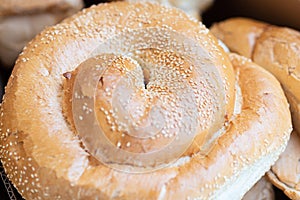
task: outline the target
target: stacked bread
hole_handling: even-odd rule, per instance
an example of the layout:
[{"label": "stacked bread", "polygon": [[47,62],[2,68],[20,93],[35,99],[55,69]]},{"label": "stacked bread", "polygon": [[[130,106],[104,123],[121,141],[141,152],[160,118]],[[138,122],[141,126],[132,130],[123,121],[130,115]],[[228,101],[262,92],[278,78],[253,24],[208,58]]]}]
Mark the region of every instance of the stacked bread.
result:
[{"label": "stacked bread", "polygon": [[293,132],[287,148],[280,158],[267,174],[274,184],[280,188],[292,199],[300,199],[299,170],[299,165],[300,141],[298,135],[300,131],[300,45],[300,33],[289,28],[276,26],[254,20],[242,18],[232,18],[216,24],[210,30],[225,43],[229,48],[232,51],[248,57],[269,71],[281,82],[290,105],[293,121],[294,132]]},{"label": "stacked bread", "polygon": [[17,61],[7,85],[1,108],[0,121],[1,134],[0,139],[0,155],[7,175],[25,199],[241,199],[248,190],[267,172],[287,146],[292,127],[288,102],[278,80],[269,72],[245,57],[225,52],[216,39],[202,23],[190,17],[181,10],[156,4],[146,3],[115,2],[94,6],[78,13],[57,25],[47,28],[27,44]]}]

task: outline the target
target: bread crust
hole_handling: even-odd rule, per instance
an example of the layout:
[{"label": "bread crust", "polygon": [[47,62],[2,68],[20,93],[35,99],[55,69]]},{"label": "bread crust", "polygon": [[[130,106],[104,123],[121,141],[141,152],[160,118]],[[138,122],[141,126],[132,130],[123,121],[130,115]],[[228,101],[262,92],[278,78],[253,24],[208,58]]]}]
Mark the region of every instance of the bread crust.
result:
[{"label": "bread crust", "polygon": [[[291,119],[287,101],[279,83],[272,75],[249,60],[231,53],[228,58],[221,48],[217,45],[217,41],[204,26],[190,19],[183,12],[173,8],[167,8],[152,4],[131,4],[122,2],[94,6],[83,11],[55,26],[46,29],[28,44],[18,59],[8,83],[1,108],[1,159],[8,176],[25,199],[187,199],[223,199],[227,198],[240,199],[270,167],[284,149],[289,138],[291,127]],[[185,157],[186,161],[152,172],[140,174],[126,173],[115,170],[99,162],[82,146],[82,142],[72,129],[63,112],[63,89],[64,73],[74,70],[81,63],[90,57],[99,44],[123,29],[133,29],[139,27],[154,27],[161,24],[178,32],[206,47],[204,51],[215,52],[211,56],[222,77],[227,77],[226,87],[227,113],[233,112],[225,132],[219,137],[206,155],[195,154]],[[235,89],[233,85],[236,79],[241,91],[241,99],[240,112],[233,113]]]},{"label": "bread crust", "polygon": [[[215,24],[210,30],[217,36],[224,40],[223,41],[231,50],[248,57],[269,71],[275,76],[276,76],[282,85],[289,102],[293,121],[293,127],[296,132],[299,132],[300,128],[300,75],[300,33],[287,27],[280,27],[271,25],[250,19],[242,18],[234,18]],[[268,173],[269,177],[274,184],[281,189],[292,199],[299,199],[299,187],[295,182],[296,178],[298,181],[298,173],[294,169],[296,166],[290,162],[287,164],[289,160],[293,160],[294,162],[298,162],[298,147],[296,148],[294,144],[293,147],[288,147],[286,151],[289,152],[281,155],[280,161],[277,162]],[[298,143],[299,137],[298,139],[294,132],[289,143],[293,144]]]},{"label": "bread crust", "polygon": [[219,23],[212,24],[214,25],[210,29],[213,34],[222,41],[226,44],[231,51],[247,57],[251,59],[257,39],[261,35],[268,25],[265,23],[261,23],[257,21],[243,18],[233,18]]},{"label": "bread crust", "polygon": [[214,24],[211,28],[212,33],[222,40],[228,47],[232,51],[250,58],[257,63],[269,71],[280,81],[284,88],[285,92],[290,104],[293,118],[293,125],[297,132],[300,132],[300,84],[300,33],[292,29],[285,27],[280,27],[271,25],[251,19],[243,18],[232,18],[219,23]]}]

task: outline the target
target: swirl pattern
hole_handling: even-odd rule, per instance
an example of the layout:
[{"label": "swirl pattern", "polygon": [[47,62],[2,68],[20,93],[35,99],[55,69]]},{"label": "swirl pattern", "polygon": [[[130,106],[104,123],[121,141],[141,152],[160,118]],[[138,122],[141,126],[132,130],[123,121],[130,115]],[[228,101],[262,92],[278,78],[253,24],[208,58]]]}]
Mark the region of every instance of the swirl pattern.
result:
[{"label": "swirl pattern", "polygon": [[[74,121],[78,132],[88,150],[101,161],[122,170],[129,164],[137,172],[151,169],[166,165],[179,158],[192,143],[196,135],[204,141],[198,145],[200,149],[209,148],[215,138],[208,138],[223,126],[225,113],[225,88],[223,84],[225,80],[210,59],[209,53],[198,43],[191,39],[166,28],[146,28],[126,31],[100,45],[95,52],[101,56],[96,56],[82,63],[77,71],[72,100]],[[101,111],[98,118],[103,120],[97,120],[97,114],[94,110]],[[101,76],[103,85],[97,87]],[[100,126],[108,127],[107,134]],[[100,94],[96,97],[96,88],[100,89]],[[148,77],[143,79],[143,74]],[[97,98],[101,102],[97,104]],[[107,79],[113,80],[108,83]],[[137,164],[140,168],[135,167]]]},{"label": "swirl pattern", "polygon": [[225,199],[229,197],[240,198],[268,169],[285,147],[291,125],[287,101],[278,82],[275,78],[248,60],[233,54],[227,55],[218,44],[216,40],[202,24],[191,19],[180,10],[163,7],[157,4],[116,2],[92,7],[81,12],[58,25],[47,29],[35,38],[24,50],[17,62],[8,84],[1,108],[1,158],[8,176],[25,198],[32,199],[193,199]]}]

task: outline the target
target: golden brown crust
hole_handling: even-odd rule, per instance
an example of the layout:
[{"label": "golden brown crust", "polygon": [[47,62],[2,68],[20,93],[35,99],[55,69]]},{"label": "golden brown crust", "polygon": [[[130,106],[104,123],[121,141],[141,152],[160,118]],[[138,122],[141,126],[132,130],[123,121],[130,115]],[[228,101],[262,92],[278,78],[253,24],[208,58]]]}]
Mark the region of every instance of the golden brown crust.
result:
[{"label": "golden brown crust", "polygon": [[272,73],[280,81],[284,88],[290,104],[293,118],[293,124],[295,129],[299,132],[300,130],[300,89],[300,33],[289,28],[272,26],[262,22],[244,18],[232,18],[216,24],[210,30],[228,46],[230,50],[250,58],[257,63]]},{"label": "golden brown crust", "polygon": [[21,14],[28,14],[44,12],[59,12],[63,11],[66,12],[69,10],[78,10],[83,7],[83,2],[80,0],[49,0],[45,1],[33,0],[1,0],[0,3],[0,16],[16,15]]},{"label": "golden brown crust", "polygon": [[[56,26],[46,29],[27,45],[17,62],[8,83],[1,110],[1,159],[9,177],[24,197],[28,199],[93,199],[97,198],[106,199],[184,199],[188,198],[211,199],[241,198],[244,194],[269,168],[273,164],[285,147],[290,134],[291,124],[290,115],[287,102],[279,83],[272,75],[245,58],[232,54],[228,58],[218,45],[215,39],[202,24],[191,20],[182,11],[150,4],[131,4],[118,2],[96,6],[85,10]],[[196,153],[191,157],[181,157],[180,162],[165,168],[152,172],[140,174],[127,173],[113,169],[96,160],[89,150],[83,148],[83,143],[69,125],[63,112],[64,96],[63,84],[67,74],[88,58],[95,56],[91,53],[105,40],[125,30],[149,27],[156,27],[161,24],[204,46],[204,51],[215,52],[210,54],[211,61],[218,70],[221,77],[228,78],[225,87],[227,104],[226,109],[231,116],[225,131],[205,156]],[[234,100],[234,78],[240,87],[242,98],[241,111],[233,114]],[[230,62],[234,65],[234,74]]]},{"label": "golden brown crust", "polygon": [[262,23],[254,20],[247,20],[244,18],[234,18],[218,23],[213,24],[213,25],[210,29],[213,34],[222,41],[226,44],[226,45],[231,51],[250,58],[252,57],[253,49],[255,45],[257,39],[263,32],[268,26],[266,23]]},{"label": "golden brown crust", "polygon": [[[215,25],[212,28],[212,32],[224,40],[223,41],[230,49],[247,56],[276,76],[283,86],[290,105],[293,121],[293,127],[298,133],[300,129],[300,74],[300,33],[294,30],[287,28],[268,25],[267,24],[249,19],[237,18],[239,19],[230,19]],[[291,199],[299,199],[299,186],[297,186],[298,181],[298,171],[293,169],[297,167],[299,153],[298,149],[300,145],[296,144],[299,146],[287,147],[286,153],[282,154],[280,160],[273,166],[271,171],[268,174],[272,182],[286,193]],[[253,42],[249,42],[248,37],[253,34],[253,30],[257,30],[255,35],[257,36]],[[297,137],[294,132],[289,146],[293,144],[298,143],[296,137]],[[243,50],[246,49],[252,49],[250,54]],[[289,159],[296,163],[287,164]],[[241,43],[237,43],[234,41],[242,41]],[[242,27],[242,29],[236,28],[237,27]]]},{"label": "golden brown crust", "polygon": [[[268,99],[274,99],[278,92],[282,93],[278,82],[268,73],[246,58],[231,53],[230,57],[237,75],[243,96],[242,112],[238,115],[236,119],[232,121],[229,130],[219,139],[218,144],[212,150],[205,159],[193,158],[198,161],[192,165],[188,165],[188,167],[181,176],[188,176],[191,188],[187,192],[191,194],[195,193],[193,185],[199,184],[204,188],[199,199],[204,199],[208,196],[212,199],[228,199],[232,198],[236,195],[237,199],[243,197],[236,194],[241,190],[249,191],[250,187],[244,184],[245,179],[256,181],[264,174],[262,173],[257,177],[254,172],[260,172],[270,162],[270,158],[262,156],[260,161],[248,168],[247,164],[252,163],[266,149],[275,147],[284,148],[285,140],[289,138],[290,131],[281,139],[271,136],[277,128],[274,127],[273,131],[269,129],[262,130],[264,124],[257,126],[256,122],[249,120],[259,115],[264,118],[257,121],[261,122],[267,119],[271,120],[267,124],[276,119],[271,119],[273,115],[261,116],[262,113],[267,114],[278,103],[270,105]],[[184,198],[176,191],[183,189],[179,176],[168,185],[172,195],[170,199],[177,197],[180,199]],[[261,99],[260,103],[253,103],[254,99]],[[244,176],[243,180],[234,179],[238,176]],[[290,118],[288,114],[282,118]],[[261,142],[262,146],[258,147],[257,144]],[[264,91],[264,86],[269,88]],[[214,189],[219,188],[214,194]],[[197,177],[201,177],[200,183]],[[262,73],[267,76],[261,77]],[[270,107],[268,112],[266,107]],[[220,186],[222,181],[224,185]],[[267,92],[272,90],[272,93]],[[250,110],[250,113],[245,112]],[[213,188],[207,190],[206,188]],[[278,159],[273,157],[274,160]]]},{"label": "golden brown crust", "polygon": [[254,51],[252,55],[252,59],[259,64],[276,76],[283,86],[291,107],[294,128],[299,132],[300,130],[300,65],[300,33],[294,30],[288,28],[278,27],[269,27],[257,40]]}]

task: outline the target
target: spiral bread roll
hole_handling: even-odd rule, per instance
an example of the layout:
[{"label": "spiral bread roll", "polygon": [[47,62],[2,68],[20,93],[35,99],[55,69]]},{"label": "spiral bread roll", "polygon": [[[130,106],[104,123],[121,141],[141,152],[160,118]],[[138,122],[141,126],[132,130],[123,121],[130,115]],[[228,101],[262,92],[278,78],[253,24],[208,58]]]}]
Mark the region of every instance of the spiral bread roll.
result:
[{"label": "spiral bread roll", "polygon": [[80,10],[83,6],[83,0],[49,0],[45,1],[35,0],[0,0],[0,60],[6,68],[12,67],[18,55],[22,50],[22,49],[33,37],[47,26],[53,25],[59,22],[66,17],[71,15]]},{"label": "spiral bread roll", "polygon": [[273,183],[284,191],[292,199],[300,199],[299,178],[299,139],[296,135],[300,130],[300,55],[300,33],[289,28],[270,25],[266,23],[244,18],[232,18],[216,24],[212,26],[211,31],[218,37],[228,46],[230,50],[250,58],[255,62],[259,64],[276,76],[283,86],[286,95],[289,101],[292,115],[294,131],[286,151],[280,156],[280,160],[274,165],[268,174]]},{"label": "spiral bread roll", "polygon": [[46,29],[28,44],[18,59],[8,83],[1,108],[1,159],[8,176],[25,199],[215,199],[240,199],[260,178],[278,158],[286,146],[291,130],[291,118],[287,101],[279,83],[272,75],[249,60],[235,54],[227,55],[218,44],[216,39],[204,25],[190,18],[180,10],[149,3],[138,3],[116,2],[91,7],[65,20],[60,24]]}]

